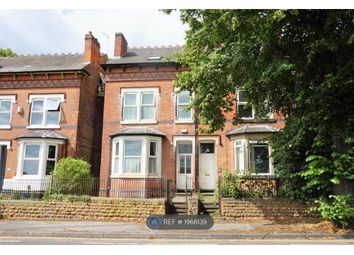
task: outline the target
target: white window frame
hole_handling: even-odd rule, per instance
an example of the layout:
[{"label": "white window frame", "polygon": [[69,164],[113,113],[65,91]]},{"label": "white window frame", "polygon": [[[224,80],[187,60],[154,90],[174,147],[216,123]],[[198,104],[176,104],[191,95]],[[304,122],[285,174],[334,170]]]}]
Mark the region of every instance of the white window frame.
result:
[{"label": "white window frame", "polygon": [[[176,151],[177,149],[177,166],[178,166],[177,170],[177,174],[182,175],[192,175],[193,173],[193,143],[190,141],[179,141],[177,144]],[[192,150],[191,151],[190,153],[180,153],[178,147],[178,146],[182,144],[186,144],[191,145]],[[186,156],[190,156],[191,160],[191,172],[189,173],[186,172]],[[180,158],[182,155],[185,159],[184,173],[180,173],[180,166],[181,168],[180,162]]]},{"label": "white window frame", "polygon": [[[143,169],[142,164],[143,166],[143,140],[139,139],[125,139],[123,142],[123,158],[122,156],[123,167],[122,169],[123,175],[138,175],[138,176],[142,174]],[[124,168],[125,162],[127,158],[140,158],[140,172],[136,173],[133,173],[125,172]],[[141,143],[141,147],[140,156],[129,156],[125,155],[125,151],[126,143],[129,142],[139,142]]]},{"label": "white window frame", "polygon": [[[157,123],[156,119],[157,107],[158,109],[159,88],[157,87],[150,87],[146,88],[131,88],[127,89],[127,88],[121,90],[121,120],[121,124],[153,124]],[[147,119],[145,120],[141,119],[142,106],[149,106],[147,105],[143,105],[142,102],[142,94],[146,94],[151,92],[154,96],[154,103],[152,104],[155,106],[154,113],[154,118],[152,119]],[[136,107],[137,111],[136,116],[137,116],[135,120],[124,120],[125,95],[127,94],[136,94]]]},{"label": "white window frame", "polygon": [[[153,136],[119,136],[112,139],[111,169],[111,178],[161,178],[162,156],[162,138]],[[141,173],[124,173],[124,147],[125,141],[142,141],[141,168]],[[156,142],[156,173],[149,174],[149,163],[150,149],[149,145],[150,141]],[[119,162],[118,170],[119,171],[115,172],[116,165],[115,167],[116,150],[117,148],[116,143],[119,143],[118,147],[119,153],[118,152]]]},{"label": "white window frame", "polygon": [[[236,173],[237,175],[241,175],[245,174],[247,170],[246,169],[246,159],[245,154],[246,156],[246,150],[245,146],[246,142],[245,140],[235,140],[234,143],[234,161]],[[243,152],[243,169],[237,169],[238,162],[237,161],[237,148],[242,148]],[[238,142],[242,143],[239,145],[237,145],[237,141]]]},{"label": "white window frame", "polygon": [[[59,146],[65,143],[64,141],[56,139],[21,139],[18,143],[18,159],[16,175],[13,179],[47,179],[51,176],[46,175],[47,160],[48,152],[49,145],[56,146],[56,153],[55,158],[57,164],[58,160],[58,150]],[[38,175],[23,175],[24,158],[25,154],[25,149],[27,144],[33,144],[40,145],[39,164]]]},{"label": "white window frame", "polygon": [[[158,141],[153,139],[150,139],[148,142],[148,146],[147,151],[148,149],[147,155],[148,159],[147,160],[147,167],[148,175],[155,176],[153,175],[157,175],[158,171],[157,167],[158,161],[158,157],[159,153],[158,148]],[[150,173],[150,159],[155,159],[156,161],[156,166],[155,173]],[[155,143],[155,155],[151,155],[150,152],[150,147],[151,143]]]},{"label": "white window frame", "polygon": [[[65,103],[64,94],[38,94],[34,95],[34,94],[29,96],[30,110],[29,125],[26,127],[29,129],[35,129],[39,128],[48,129],[55,129],[60,128],[61,114],[61,105],[64,101]],[[58,124],[56,125],[50,124],[46,124],[47,120],[48,111],[47,106],[49,98],[50,99],[58,99],[60,100],[59,111],[59,117]],[[31,124],[33,107],[33,101],[40,101],[38,100],[43,100],[43,115],[42,124]]]},{"label": "white window frame", "polygon": [[[239,105],[241,105],[246,106],[248,103],[248,101],[240,101],[240,95],[239,95],[241,91],[245,91],[243,90],[237,90],[237,117],[239,117]],[[250,120],[251,120],[255,118],[255,110],[253,106],[251,106],[252,112],[252,117],[240,117],[241,119]]]},{"label": "white window frame", "polygon": [[[245,91],[241,89],[242,90],[238,90],[236,91],[237,97],[237,117],[239,117],[239,113],[238,115],[239,109],[239,105],[245,105],[243,106],[247,105],[248,101],[239,101],[240,97],[239,95],[240,91]],[[252,120],[255,119],[256,112],[254,107],[252,106],[251,105],[252,109],[252,117],[240,117],[240,119],[248,120]],[[269,119],[273,119],[274,112],[270,112],[266,115]]]},{"label": "white window frame", "polygon": [[[267,145],[268,151],[268,169],[269,169],[268,173],[251,173],[251,175],[258,176],[265,176],[272,175],[272,168],[271,151],[271,147],[270,147],[268,142],[266,141],[249,140],[248,143],[248,162],[249,170],[251,167],[251,146],[260,147],[266,147]],[[262,144],[259,144],[260,143]]]},{"label": "white window frame", "polygon": [[9,124],[4,125],[0,125],[0,129],[11,129],[12,115],[13,108],[13,104],[16,103],[16,96],[14,95],[0,95],[0,101],[11,101],[10,110],[9,112],[10,116],[9,120]]},{"label": "white window frame", "polygon": [[193,94],[191,95],[190,93],[189,98],[189,103],[185,104],[180,104],[179,101],[179,94],[182,92],[186,92],[184,91],[180,91],[175,89],[174,93],[175,95],[174,99],[175,103],[175,123],[192,123],[194,122],[193,118],[194,110],[190,108],[191,116],[189,119],[181,119],[179,118],[178,109],[179,106],[185,106],[189,105],[193,98]]}]

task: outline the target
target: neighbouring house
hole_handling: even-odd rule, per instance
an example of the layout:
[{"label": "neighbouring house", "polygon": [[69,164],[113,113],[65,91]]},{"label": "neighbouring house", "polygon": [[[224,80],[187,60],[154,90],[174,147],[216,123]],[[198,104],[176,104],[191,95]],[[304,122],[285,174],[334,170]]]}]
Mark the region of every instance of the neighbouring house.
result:
[{"label": "neighbouring house", "polygon": [[[178,65],[173,55],[183,49],[179,46],[136,48],[129,48],[127,41],[122,33],[116,33],[114,55],[108,62],[102,65],[106,74],[100,178],[110,180],[105,187],[100,189],[108,190],[108,194],[113,197],[136,196],[151,197],[150,191],[167,180],[172,180],[172,185],[174,190],[192,189],[206,191],[213,191],[216,186],[217,176],[222,175],[222,169],[227,169],[232,172],[240,174],[246,174],[252,179],[272,178],[275,174],[270,156],[272,150],[266,140],[272,133],[277,131],[284,126],[284,121],[279,115],[271,113],[264,119],[255,119],[254,109],[246,107],[247,101],[241,90],[236,92],[236,103],[234,111],[226,115],[227,122],[224,130],[211,134],[198,134],[197,130],[200,126],[195,120],[193,110],[186,110],[185,106],[189,104],[191,95],[186,91],[178,91],[173,87],[173,82],[179,72],[188,71],[188,68]],[[232,119],[235,113],[243,122],[235,127],[232,123]]]},{"label": "neighbouring house", "polygon": [[45,190],[45,184],[59,159],[70,156],[80,158],[92,163],[92,174],[97,177],[99,173],[101,150],[100,146],[101,142],[103,102],[103,84],[104,72],[101,66],[108,58],[100,52],[100,44],[90,31],[85,37],[85,49],[84,54],[61,54],[33,55],[9,57],[0,57],[0,190]]}]

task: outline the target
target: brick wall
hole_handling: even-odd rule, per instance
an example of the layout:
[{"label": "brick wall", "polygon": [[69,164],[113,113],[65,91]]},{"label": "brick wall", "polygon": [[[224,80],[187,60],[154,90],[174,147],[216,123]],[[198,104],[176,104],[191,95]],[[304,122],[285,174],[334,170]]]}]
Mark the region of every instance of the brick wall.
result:
[{"label": "brick wall", "polygon": [[[75,157],[76,155],[77,140],[78,118],[80,87],[54,87],[52,88],[5,88],[1,89],[1,95],[16,95],[16,103],[13,104],[11,119],[11,129],[2,129],[0,132],[0,140],[5,141],[10,141],[11,147],[7,152],[7,158],[5,174],[5,178],[11,178],[16,175],[17,162],[18,156],[18,144],[15,138],[20,135],[22,135],[30,131],[27,127],[29,125],[30,107],[30,103],[28,103],[29,95],[34,94],[65,94],[65,102],[61,104],[60,128],[55,130],[59,133],[69,138],[66,150],[67,155]],[[22,113],[17,112],[18,107],[24,108]],[[71,79],[65,81],[70,84]]]},{"label": "brick wall", "polygon": [[165,199],[117,199],[93,198],[91,202],[50,201],[26,201],[8,200],[0,201],[0,219],[34,220],[51,220],[86,220],[109,221],[144,221],[149,215],[156,214],[165,215]]},{"label": "brick wall", "polygon": [[305,221],[313,221],[319,219],[319,215],[313,212],[309,213],[308,210],[312,205],[286,199],[280,199],[276,198],[268,199],[257,199],[239,200],[227,198],[223,198],[222,201],[221,211],[222,217],[228,220],[240,222],[254,222],[266,220],[267,221],[280,221],[284,222]]}]

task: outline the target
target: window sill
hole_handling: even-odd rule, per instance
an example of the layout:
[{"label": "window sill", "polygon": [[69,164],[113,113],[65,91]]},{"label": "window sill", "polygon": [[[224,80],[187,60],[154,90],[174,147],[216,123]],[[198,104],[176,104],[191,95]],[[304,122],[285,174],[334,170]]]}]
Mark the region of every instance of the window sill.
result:
[{"label": "window sill", "polygon": [[50,176],[45,176],[29,175],[24,175],[20,176],[16,176],[11,179],[15,180],[49,180]]},{"label": "window sill", "polygon": [[162,178],[162,176],[160,175],[151,176],[137,175],[111,175],[110,178],[115,179],[151,179]]},{"label": "window sill", "polygon": [[11,125],[0,125],[0,129],[11,129]]},{"label": "window sill", "polygon": [[157,123],[156,119],[155,121],[121,121],[120,124],[125,125],[129,125],[133,124],[140,125],[153,124],[157,124]]},{"label": "window sill", "polygon": [[194,122],[194,120],[175,120],[174,123],[177,124],[193,124]]},{"label": "window sill", "polygon": [[259,122],[268,123],[273,123],[278,121],[275,119],[262,119],[246,118],[240,118],[239,121],[241,123],[261,123]]},{"label": "window sill", "polygon": [[60,125],[56,125],[48,126],[50,125],[46,126],[37,126],[31,125],[33,126],[28,126],[25,128],[30,129],[59,129],[61,128]]}]

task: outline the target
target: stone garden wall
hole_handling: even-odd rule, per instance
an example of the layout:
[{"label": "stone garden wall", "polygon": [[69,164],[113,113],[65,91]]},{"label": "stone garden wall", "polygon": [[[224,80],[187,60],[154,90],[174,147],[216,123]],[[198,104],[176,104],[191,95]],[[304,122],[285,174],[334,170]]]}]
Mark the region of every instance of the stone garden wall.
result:
[{"label": "stone garden wall", "polygon": [[92,198],[92,200],[88,202],[74,201],[75,202],[65,201],[40,201],[18,200],[0,200],[0,219],[36,220],[86,220],[109,221],[144,221],[150,214],[165,214],[165,199],[123,199],[101,198]]}]

